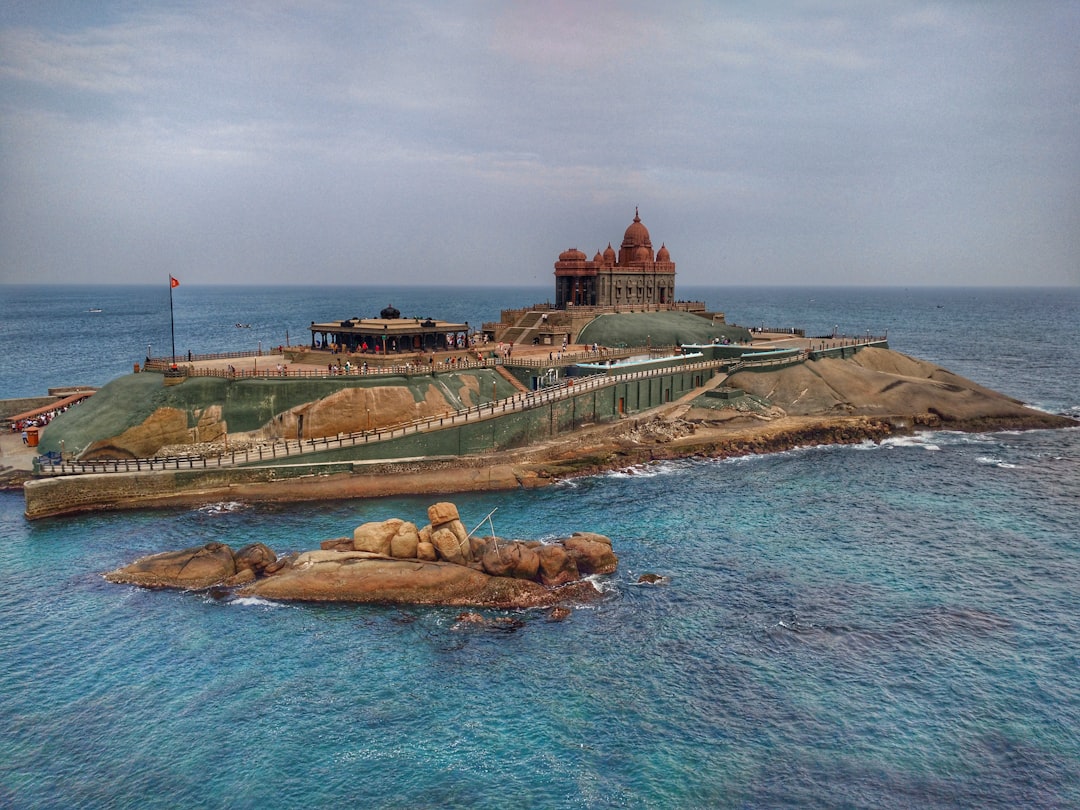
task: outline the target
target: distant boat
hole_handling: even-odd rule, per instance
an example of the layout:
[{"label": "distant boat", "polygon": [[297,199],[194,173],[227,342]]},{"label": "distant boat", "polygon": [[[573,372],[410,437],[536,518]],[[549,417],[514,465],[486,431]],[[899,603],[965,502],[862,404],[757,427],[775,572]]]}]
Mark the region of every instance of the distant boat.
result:
[{"label": "distant boat", "polygon": [[104,311],[100,308],[91,308],[86,311],[89,313],[100,313]]},{"label": "distant boat", "polygon": [[235,323],[235,327],[239,329],[242,328],[250,329],[251,328],[250,324]]}]

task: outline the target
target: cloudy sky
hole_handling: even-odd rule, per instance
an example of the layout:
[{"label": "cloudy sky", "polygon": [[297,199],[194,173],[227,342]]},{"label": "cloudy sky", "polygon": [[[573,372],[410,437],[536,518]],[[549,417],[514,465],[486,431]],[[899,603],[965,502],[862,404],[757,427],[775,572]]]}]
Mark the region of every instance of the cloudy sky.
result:
[{"label": "cloudy sky", "polygon": [[391,283],[547,285],[559,251],[617,247],[638,206],[656,248],[666,242],[684,284],[1080,284],[1080,3],[1073,0],[920,3],[819,0],[780,2],[501,0],[175,2],[2,0],[0,15],[0,282],[156,282],[168,272],[190,283]]}]

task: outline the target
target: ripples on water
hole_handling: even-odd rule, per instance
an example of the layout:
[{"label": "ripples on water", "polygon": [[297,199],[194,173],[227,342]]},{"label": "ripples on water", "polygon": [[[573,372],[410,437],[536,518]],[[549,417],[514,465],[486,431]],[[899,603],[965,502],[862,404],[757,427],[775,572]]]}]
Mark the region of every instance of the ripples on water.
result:
[{"label": "ripples on water", "polygon": [[[0,736],[0,805],[107,807],[622,807],[657,806],[1080,807],[1080,674],[1076,617],[1080,608],[1080,430],[976,435],[937,432],[875,445],[806,448],[769,456],[658,464],[531,491],[454,496],[468,524],[496,507],[495,528],[502,537],[547,538],[580,528],[610,535],[621,558],[620,571],[602,582],[603,596],[558,623],[535,611],[491,613],[515,621],[490,627],[463,624],[455,609],[282,604],[110,586],[99,574],[144,554],[218,539],[235,546],[262,541],[281,553],[345,534],[361,522],[399,516],[423,523],[428,497],[274,506],[222,502],[199,509],[98,514],[26,523],[16,495],[0,494]],[[1077,404],[1076,389],[1055,378],[1037,392],[1062,405]],[[666,576],[661,585],[636,584],[647,571]]]},{"label": "ripples on water", "polygon": [[[363,521],[399,516],[422,521],[427,498],[274,507],[227,504],[185,511],[95,515],[27,524],[5,509],[1,631],[10,666],[2,677],[3,694],[20,696],[3,713],[5,737],[11,744],[0,780],[15,807],[62,794],[70,804],[115,805],[119,785],[140,806],[188,804],[435,806],[681,806],[782,805],[1052,807],[1080,800],[1074,765],[1078,758],[1077,543],[1076,477],[1058,489],[1043,487],[1080,455],[1077,431],[971,436],[941,433],[881,446],[810,448],[750,459],[672,463],[528,492],[455,497],[465,516],[481,516],[497,505],[496,530],[506,537],[540,537],[579,527],[615,537],[622,563],[596,604],[581,605],[566,622],[551,622],[544,612],[519,612],[509,627],[462,625],[455,609],[288,605],[110,586],[98,574],[144,553],[217,538],[238,545],[260,539],[279,551],[310,547]],[[664,584],[637,585],[645,572],[664,574]]]}]

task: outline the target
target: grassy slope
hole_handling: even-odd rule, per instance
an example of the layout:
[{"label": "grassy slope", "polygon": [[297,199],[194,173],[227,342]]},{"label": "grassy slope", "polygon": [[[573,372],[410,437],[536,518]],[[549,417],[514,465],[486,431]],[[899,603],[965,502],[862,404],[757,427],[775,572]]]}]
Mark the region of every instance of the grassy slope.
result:
[{"label": "grassy slope", "polygon": [[305,378],[268,378],[233,380],[211,377],[193,377],[176,386],[164,387],[161,375],[150,373],[126,375],[110,382],[84,403],[57,418],[42,434],[41,452],[59,451],[61,439],[67,449],[77,451],[96,441],[115,436],[143,422],[159,408],[175,408],[187,413],[189,428],[197,422],[196,412],[218,403],[232,433],[257,430],[281,412],[325,397],[344,388],[392,386],[408,388],[415,401],[422,401],[433,384],[453,409],[476,404],[476,399],[489,400],[494,384],[499,398],[514,393],[509,383],[492,371],[478,370],[439,374],[434,377],[424,375],[404,376]]},{"label": "grassy slope", "polygon": [[649,344],[655,346],[668,346],[686,343],[709,343],[715,338],[727,338],[736,341],[748,338],[749,334],[745,328],[719,324],[714,325],[708,320],[692,314],[681,312],[658,312],[654,313],[624,313],[600,315],[588,324],[582,331],[578,339],[582,343],[596,343],[606,346],[635,346]]}]

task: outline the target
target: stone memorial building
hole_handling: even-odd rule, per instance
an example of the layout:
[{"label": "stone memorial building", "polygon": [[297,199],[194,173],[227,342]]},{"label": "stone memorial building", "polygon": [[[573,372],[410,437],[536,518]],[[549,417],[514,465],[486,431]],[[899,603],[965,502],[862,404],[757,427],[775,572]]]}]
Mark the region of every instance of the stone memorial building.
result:
[{"label": "stone memorial building", "polygon": [[610,243],[603,252],[598,251],[592,260],[588,260],[585,253],[575,248],[563,252],[555,264],[556,290],[556,309],[564,309],[576,306],[628,307],[647,305],[666,305],[674,302],[675,266],[664,243],[654,255],[649,232],[635,208],[635,217],[625,233],[617,255]]}]

